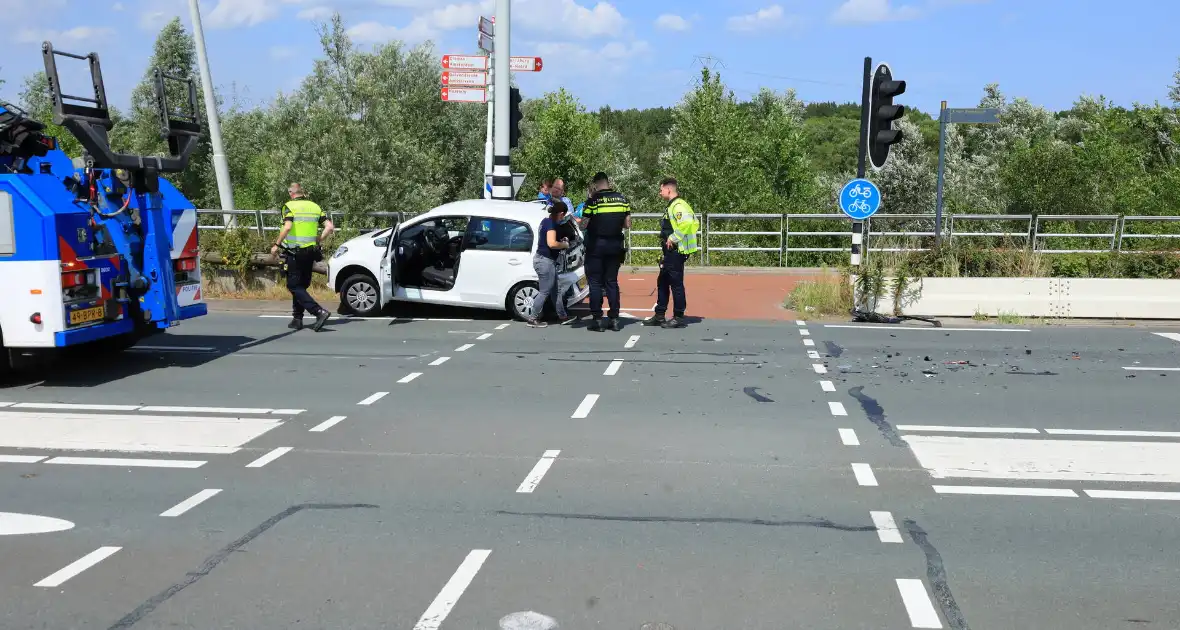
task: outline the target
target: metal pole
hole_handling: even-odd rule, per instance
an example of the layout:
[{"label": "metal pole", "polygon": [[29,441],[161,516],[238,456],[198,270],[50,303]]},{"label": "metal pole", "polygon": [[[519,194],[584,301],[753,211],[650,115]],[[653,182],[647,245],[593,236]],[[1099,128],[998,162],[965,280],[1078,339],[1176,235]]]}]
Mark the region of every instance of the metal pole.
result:
[{"label": "metal pole", "polygon": [[494,140],[494,135],[495,83],[495,57],[494,53],[489,53],[488,97],[487,110],[487,125],[484,162],[485,181],[483,198],[492,198],[492,191],[487,183],[487,179],[493,172]]},{"label": "metal pole", "polygon": [[511,93],[510,76],[510,51],[511,21],[510,16],[511,4],[510,0],[496,0],[494,48],[496,54],[494,60],[496,77],[504,83],[503,89],[496,89],[494,95],[494,129],[495,133],[492,181],[494,199],[509,200],[513,198],[512,190],[513,180],[510,161],[510,97]]},{"label": "metal pole", "polygon": [[[865,57],[864,62],[862,93],[861,125],[858,151],[857,178],[864,178],[866,174],[866,165],[868,146],[868,137],[870,122],[871,83],[872,79],[872,57]],[[851,264],[853,268],[853,308],[859,311],[860,304],[856,296],[855,274],[861,264],[862,256],[862,247],[864,239],[864,222],[853,220],[852,227]]]},{"label": "metal pole", "polygon": [[[213,151],[212,157],[222,210],[234,211],[233,193],[225,151],[222,141],[219,117],[215,99],[198,4],[198,0],[188,0],[194,33],[194,38]],[[237,225],[234,214],[224,214],[222,219],[225,226]],[[263,228],[259,223],[259,229]]]},{"label": "metal pole", "polygon": [[944,99],[941,104],[939,123],[939,154],[937,176],[936,211],[935,224],[935,243],[936,247],[941,243],[942,223],[944,195],[944,181],[947,121],[947,103]]}]

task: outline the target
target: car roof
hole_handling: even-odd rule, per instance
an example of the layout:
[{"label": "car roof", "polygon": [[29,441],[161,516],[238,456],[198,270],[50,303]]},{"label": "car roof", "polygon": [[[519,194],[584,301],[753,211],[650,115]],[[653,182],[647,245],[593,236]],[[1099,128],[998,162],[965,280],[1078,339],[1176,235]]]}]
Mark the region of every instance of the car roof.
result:
[{"label": "car roof", "polygon": [[501,200],[489,199],[472,199],[453,202],[437,207],[415,218],[451,215],[463,215],[534,222],[546,217],[545,204],[534,201]]}]

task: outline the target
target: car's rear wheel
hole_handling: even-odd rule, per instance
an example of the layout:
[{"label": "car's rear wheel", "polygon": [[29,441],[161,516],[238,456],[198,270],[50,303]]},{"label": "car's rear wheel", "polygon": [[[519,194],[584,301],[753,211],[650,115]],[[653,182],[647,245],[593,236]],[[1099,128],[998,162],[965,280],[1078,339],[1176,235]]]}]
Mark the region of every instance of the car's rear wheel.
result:
[{"label": "car's rear wheel", "polygon": [[371,316],[377,314],[380,310],[380,301],[379,290],[376,280],[368,274],[353,274],[342,284],[340,293],[343,306],[351,314],[361,316]]},{"label": "car's rear wheel", "polygon": [[541,313],[534,313],[533,306],[535,299],[539,294],[538,283],[529,281],[516,285],[509,292],[506,301],[506,310],[519,320],[524,321],[534,317],[540,317]]}]

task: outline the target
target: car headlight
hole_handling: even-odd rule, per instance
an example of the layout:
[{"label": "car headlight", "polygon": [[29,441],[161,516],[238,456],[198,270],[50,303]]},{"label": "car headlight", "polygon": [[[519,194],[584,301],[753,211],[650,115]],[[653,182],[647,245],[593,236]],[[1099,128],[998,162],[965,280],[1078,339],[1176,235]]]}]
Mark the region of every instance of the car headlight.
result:
[{"label": "car headlight", "polygon": [[340,246],[333,255],[333,258],[338,258],[342,256],[347,253],[348,249],[346,246]]}]

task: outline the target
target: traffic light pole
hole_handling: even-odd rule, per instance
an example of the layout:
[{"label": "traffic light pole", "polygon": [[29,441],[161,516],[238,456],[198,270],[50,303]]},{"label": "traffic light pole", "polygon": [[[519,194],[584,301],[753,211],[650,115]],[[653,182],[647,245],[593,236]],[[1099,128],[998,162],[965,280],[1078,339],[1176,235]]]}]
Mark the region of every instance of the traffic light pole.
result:
[{"label": "traffic light pole", "polygon": [[[487,119],[484,164],[485,183],[493,172],[494,144],[495,96],[496,92],[495,85],[495,62],[496,56],[492,53],[489,60],[488,90]],[[486,184],[483,188],[483,198],[492,198],[493,191]]]},{"label": "traffic light pole", "polygon": [[[513,180],[510,161],[510,89],[496,89],[493,96],[494,106],[494,151],[492,175],[492,199],[513,200]],[[495,30],[494,45],[495,50],[493,71],[496,77],[510,87],[510,54],[511,0],[496,0]]]}]

